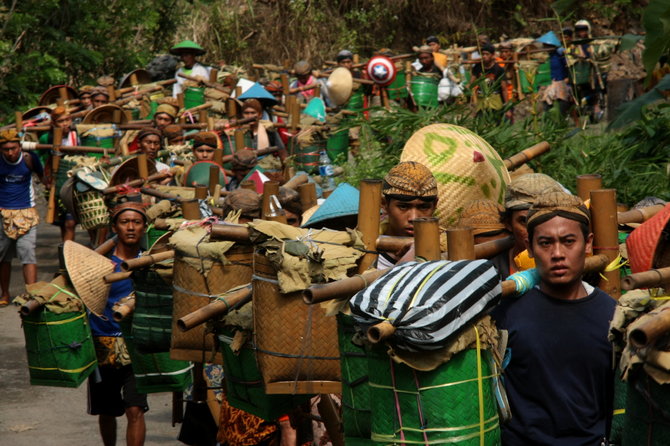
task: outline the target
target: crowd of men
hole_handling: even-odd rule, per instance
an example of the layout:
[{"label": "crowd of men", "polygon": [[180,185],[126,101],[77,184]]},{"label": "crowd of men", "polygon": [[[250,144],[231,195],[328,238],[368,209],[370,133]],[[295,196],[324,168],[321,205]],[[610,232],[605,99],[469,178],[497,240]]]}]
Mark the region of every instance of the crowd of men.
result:
[{"label": "crowd of men", "polygon": [[[593,236],[589,230],[590,215],[584,203],[551,178],[541,174],[528,174],[516,177],[508,187],[504,206],[488,199],[464,204],[460,224],[473,228],[477,242],[512,236],[514,247],[492,259],[502,280],[515,273],[536,268],[539,284],[518,299],[507,300],[491,313],[500,328],[508,331],[509,359],[503,376],[512,411],[511,421],[502,426],[503,444],[600,445],[607,437],[612,410],[613,380],[611,347],[606,337],[616,301],[582,280],[586,255],[592,250]],[[417,49],[413,65],[416,75],[431,76],[439,86],[439,102],[458,101],[469,88],[480,111],[503,111],[505,119],[514,120],[514,105],[523,93],[515,47],[509,42],[493,43],[484,35],[466,60],[452,60],[440,49],[440,40],[432,35]],[[32,174],[49,188],[57,174],[42,167],[52,165],[50,159],[21,150],[22,134],[13,128],[0,132],[0,208],[4,230],[0,236],[0,305],[8,306],[11,260],[15,253],[22,265],[25,284],[36,282],[38,264],[35,254],[37,215]],[[114,353],[122,331],[110,315],[113,304],[133,290],[129,280],[113,284],[103,318],[89,315],[94,338],[107,357],[99,358],[100,370],[89,382],[89,413],[97,416],[104,445],[116,445],[116,416],[128,417],[127,438],[128,445],[143,445],[146,430],[143,415],[148,408],[146,396],[135,391],[132,365]],[[556,102],[565,115],[576,105],[586,104],[594,118],[601,116],[602,80],[590,42],[590,24],[583,20],[558,35],[551,32],[539,39],[534,51],[548,55],[551,83],[542,87],[542,100],[549,106]],[[250,119],[248,150],[238,150],[232,157],[223,214],[239,210],[241,224],[261,216],[261,195],[242,184],[260,163],[282,165],[288,155],[286,128],[262,125],[259,119],[282,124],[283,118],[258,97],[240,101],[240,118]],[[428,168],[416,162],[402,162],[388,172],[383,181],[383,234],[391,236],[413,236],[415,219],[433,216],[438,204],[437,181]],[[162,149],[185,144],[185,134],[177,124],[179,110],[174,102],[166,101],[156,108],[150,125],[123,138],[128,153],[145,153],[158,172],[169,172],[161,182],[174,185],[174,171],[157,157]],[[144,205],[128,201],[111,208],[110,229],[119,239],[109,258],[117,265],[141,254],[140,243],[150,221]],[[171,50],[183,63],[176,74],[173,92],[175,98],[189,87],[186,76],[210,80],[210,69],[196,61],[205,51],[193,42],[182,42]],[[305,60],[294,64],[292,85],[300,102],[307,103],[317,95],[316,89],[304,88],[320,82],[324,103],[330,107],[327,87]],[[212,162],[225,136],[215,131],[200,131],[190,137],[191,162]],[[297,191],[281,187],[278,199],[290,225],[309,225],[308,209],[302,209]],[[62,129],[61,147],[82,145],[69,111],[61,105],[50,113],[51,127]],[[80,105],[94,109],[110,102],[108,88],[85,88],[79,92]],[[74,240],[76,219],[71,209],[61,205],[55,223],[61,227],[63,240]],[[411,252],[381,254],[376,265],[381,270],[413,257]],[[331,220],[320,220],[317,227],[344,229],[357,216],[344,213]],[[337,65],[351,70],[354,78],[365,77],[354,69],[354,55],[345,49],[337,55]],[[296,444],[290,425],[278,422],[276,432],[287,444]],[[269,96],[282,97],[282,85],[270,80],[264,86]],[[365,83],[368,106],[384,95]],[[53,143],[53,131],[42,135],[43,143]],[[472,66],[467,76],[452,66]],[[273,154],[259,155],[260,151],[273,146]]]}]

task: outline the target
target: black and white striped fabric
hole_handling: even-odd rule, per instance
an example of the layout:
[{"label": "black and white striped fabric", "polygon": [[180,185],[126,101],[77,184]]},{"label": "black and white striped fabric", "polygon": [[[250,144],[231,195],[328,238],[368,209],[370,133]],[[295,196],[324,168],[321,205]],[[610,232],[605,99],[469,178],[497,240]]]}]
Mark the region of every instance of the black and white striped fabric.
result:
[{"label": "black and white striped fabric", "polygon": [[392,343],[403,350],[414,351],[434,350],[444,346],[452,334],[481,315],[489,308],[497,303],[501,296],[501,283],[493,264],[485,259],[472,261],[452,261],[410,262],[397,266],[365,289],[359,292],[350,300],[349,304],[356,323],[366,328],[370,326],[386,320],[397,328],[391,339]]}]

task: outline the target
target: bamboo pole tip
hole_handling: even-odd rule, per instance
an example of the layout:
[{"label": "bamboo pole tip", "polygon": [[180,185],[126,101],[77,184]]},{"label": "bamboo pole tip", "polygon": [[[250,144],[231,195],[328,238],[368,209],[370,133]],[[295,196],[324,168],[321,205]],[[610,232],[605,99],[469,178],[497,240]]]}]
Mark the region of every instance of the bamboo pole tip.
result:
[{"label": "bamboo pole tip", "polygon": [[632,330],[629,336],[629,341],[637,348],[643,348],[647,346],[649,340],[646,334],[643,330],[639,329],[634,329],[636,330]]},{"label": "bamboo pole tip", "polygon": [[381,342],[391,336],[395,332],[396,328],[389,321],[383,321],[369,328],[367,332],[367,336],[369,341],[375,344]]},{"label": "bamboo pole tip", "polygon": [[307,289],[303,291],[303,302],[308,305],[311,305],[315,303],[314,300],[314,296],[311,290]]},{"label": "bamboo pole tip", "polygon": [[621,279],[621,288],[626,291],[629,291],[635,289],[635,282],[629,277],[625,277]]},{"label": "bamboo pole tip", "polygon": [[188,327],[183,319],[178,319],[177,321],[177,325],[179,329],[183,332],[184,332],[188,331],[189,327]]}]

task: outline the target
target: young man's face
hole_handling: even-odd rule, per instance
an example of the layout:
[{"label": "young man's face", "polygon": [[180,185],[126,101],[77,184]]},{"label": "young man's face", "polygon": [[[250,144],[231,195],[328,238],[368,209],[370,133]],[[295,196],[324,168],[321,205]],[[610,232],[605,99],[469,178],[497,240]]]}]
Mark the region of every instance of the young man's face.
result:
[{"label": "young man's face", "polygon": [[504,60],[511,60],[512,58],[512,50],[508,48],[501,48],[500,51],[501,58]]},{"label": "young man's face", "polygon": [[432,217],[436,207],[436,201],[428,202],[419,199],[415,199],[411,201],[402,201],[395,199],[389,199],[383,198],[382,205],[388,215],[388,229],[386,235],[397,236],[408,236],[412,237],[414,234],[414,230],[412,221],[418,218],[425,218]]},{"label": "young man's face", "polygon": [[209,146],[203,145],[193,149],[194,155],[197,161],[210,161],[214,159],[214,151],[215,149]]},{"label": "young man's face", "polygon": [[248,107],[243,110],[243,118],[246,119],[258,119],[260,116],[259,112],[255,109],[251,107]]},{"label": "young man's face", "polygon": [[59,117],[53,123],[55,127],[63,129],[65,134],[68,133],[72,124],[72,118],[68,115],[64,115]]},{"label": "young man's face", "polygon": [[526,221],[528,210],[517,210],[511,212],[511,215],[506,223],[507,228],[512,234],[514,238],[517,251],[524,251],[526,240],[528,237],[526,225]]},{"label": "young man's face", "polygon": [[421,64],[423,68],[429,68],[433,65],[434,59],[432,53],[420,53],[418,59]]},{"label": "young man's face", "polygon": [[581,29],[576,29],[575,32],[577,39],[585,39],[589,37],[588,34],[589,34],[588,29],[584,28],[579,28]]},{"label": "young man's face", "polygon": [[13,141],[11,142],[6,142],[0,146],[0,152],[7,162],[11,163],[15,163],[19,160],[21,153],[21,148],[18,142]]},{"label": "young man's face", "polygon": [[91,103],[94,109],[102,105],[105,105],[109,103],[109,100],[107,96],[102,94],[97,94],[99,95],[92,96],[91,99]]},{"label": "young man's face", "polygon": [[89,108],[92,104],[90,95],[82,95],[80,98],[80,104],[85,108]]},{"label": "young man's face", "polygon": [[533,235],[533,240],[528,244],[529,254],[534,258],[542,283],[555,288],[565,287],[581,280],[584,268],[586,253],[591,252],[593,235],[591,233],[585,240],[579,222],[557,216],[537,226],[536,226]]},{"label": "young man's face", "polygon": [[186,68],[189,69],[193,67],[196,61],[196,58],[195,54],[191,53],[185,53],[181,54],[181,60]]},{"label": "young man's face", "polygon": [[154,123],[157,129],[163,130],[165,127],[174,123],[174,119],[169,115],[166,113],[159,113],[155,115],[154,116]]},{"label": "young man's face", "polygon": [[347,69],[351,70],[353,66],[353,60],[349,58],[345,59],[344,59],[338,62],[338,66],[341,67],[347,68]]},{"label": "young man's face", "polygon": [[493,60],[493,53],[492,53],[488,51],[482,51],[481,54],[483,63],[486,64],[490,64]]},{"label": "young man's face", "polygon": [[113,226],[114,231],[118,236],[119,241],[124,244],[130,246],[139,244],[146,229],[146,224],[143,216],[139,213],[132,210],[126,210],[117,216],[116,220]]},{"label": "young man's face", "polygon": [[151,160],[155,160],[161,145],[160,140],[160,136],[152,134],[144,137],[139,143],[141,152],[147,154],[147,159]]},{"label": "young man's face", "polygon": [[437,42],[431,42],[427,45],[430,46],[433,51],[433,52],[437,52],[440,48],[440,44]]}]

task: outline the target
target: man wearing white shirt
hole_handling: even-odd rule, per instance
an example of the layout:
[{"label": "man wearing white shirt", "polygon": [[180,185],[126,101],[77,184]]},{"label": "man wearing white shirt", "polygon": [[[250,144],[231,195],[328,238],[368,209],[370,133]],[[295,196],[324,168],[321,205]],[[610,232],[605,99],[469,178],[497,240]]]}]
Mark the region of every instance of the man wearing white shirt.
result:
[{"label": "man wearing white shirt", "polygon": [[178,75],[183,74],[193,77],[199,77],[209,81],[210,68],[201,64],[196,61],[196,57],[205,54],[205,50],[196,43],[188,40],[184,40],[170,49],[171,54],[179,56],[184,66],[179,68],[175,75],[176,82],[173,86],[173,98],[184,91],[184,83],[187,79]]}]

